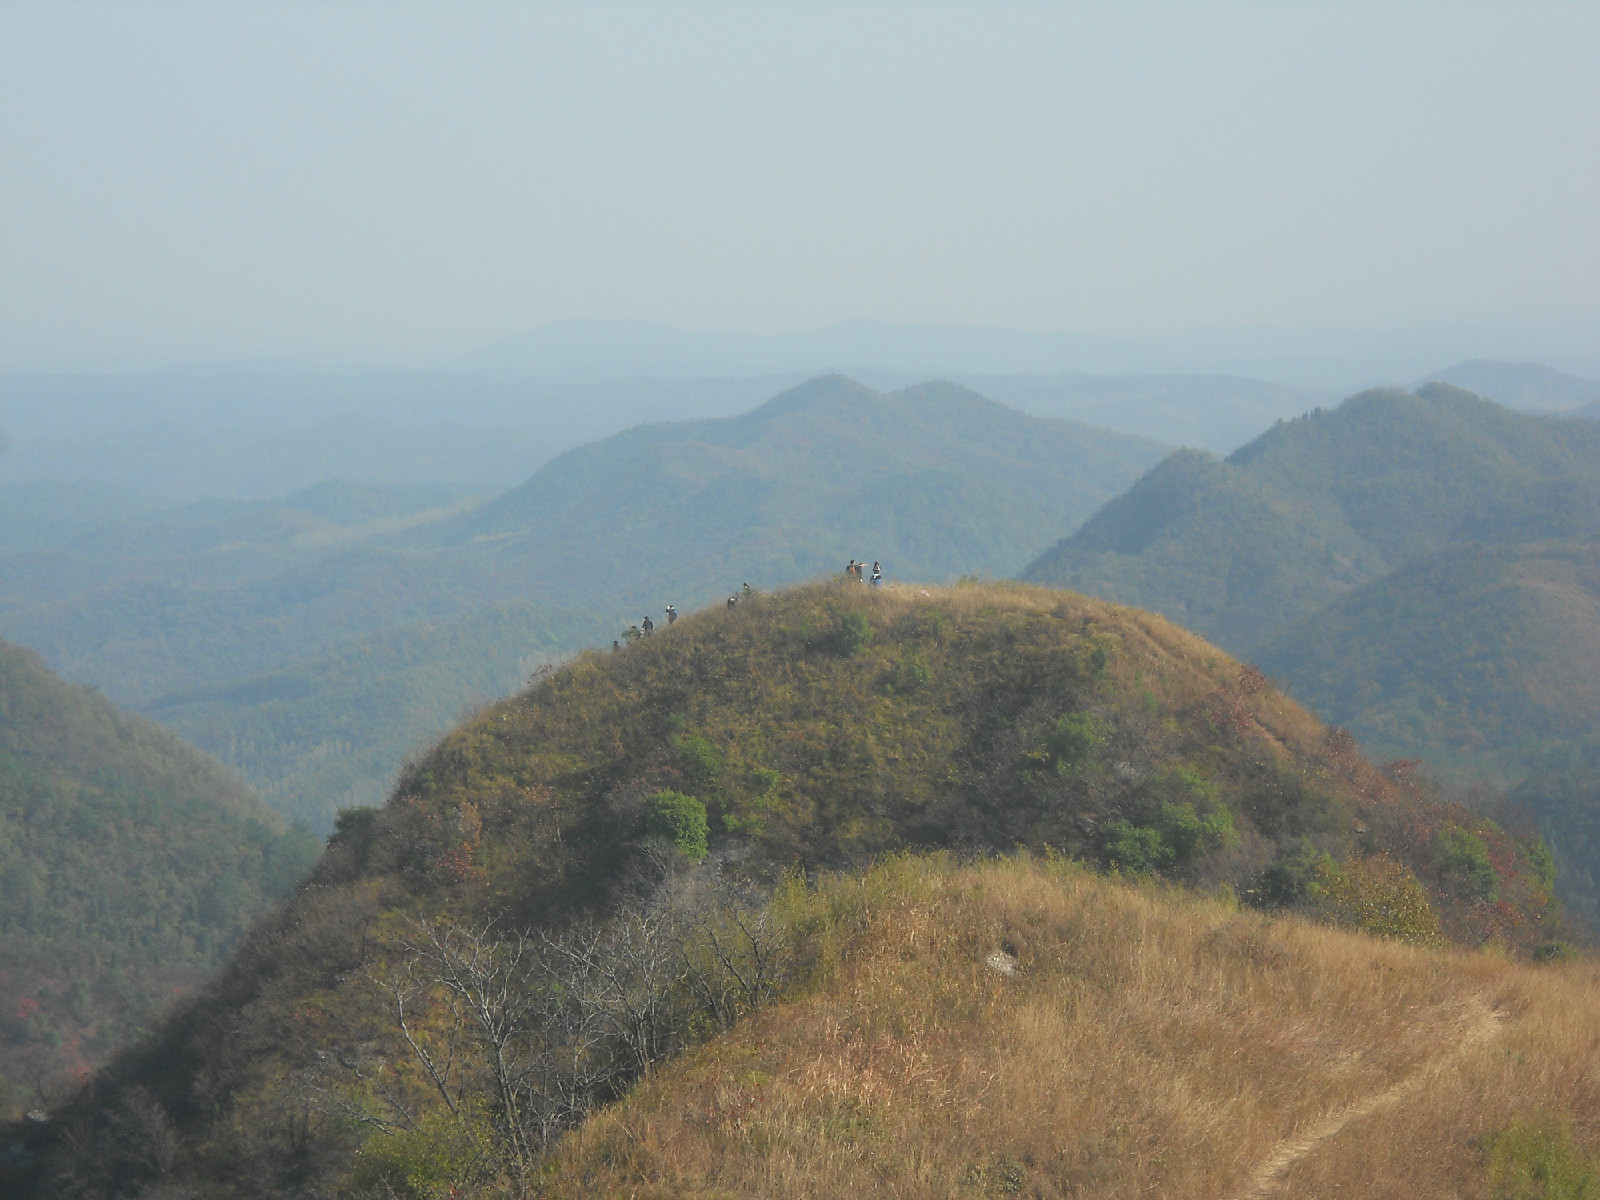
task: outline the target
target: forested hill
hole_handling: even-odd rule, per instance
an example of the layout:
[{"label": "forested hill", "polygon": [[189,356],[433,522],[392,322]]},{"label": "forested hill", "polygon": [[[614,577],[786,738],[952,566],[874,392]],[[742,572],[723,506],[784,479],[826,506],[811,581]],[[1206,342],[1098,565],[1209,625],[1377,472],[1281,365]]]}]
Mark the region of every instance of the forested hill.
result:
[{"label": "forested hill", "polygon": [[883,394],[838,375],[796,386],[744,416],[637,428],[559,456],[518,488],[457,519],[418,532],[415,540],[438,544],[463,577],[524,579],[528,589],[564,603],[573,597],[647,606],[708,603],[747,579],[760,586],[793,582],[840,569],[849,557],[884,561],[893,577],[944,580],[959,574],[1014,575],[1059,528],[1079,522],[1160,456],[1157,444],[1072,422],[1028,417],[955,385],[932,383]]},{"label": "forested hill", "polygon": [[[247,939],[216,983],[45,1125],[19,1130],[39,1179],[74,1196],[521,1195],[531,1190],[549,1143],[656,1063],[777,1000],[826,984],[845,946],[885,910],[868,878],[823,879],[905,850],[943,848],[976,857],[1030,846],[1042,855],[1237,895],[1254,905],[1430,945],[1493,941],[1510,955],[1536,951],[1556,931],[1544,851],[1431,794],[1412,777],[1376,772],[1353,747],[1228,656],[1158,617],[1080,596],[1016,585],[890,586],[825,583],[711,607],[616,652],[590,652],[460,727],[405,773],[383,811],[347,814],[307,884]],[[962,951],[1007,969],[1033,943],[1023,924],[999,926]],[[1067,940],[1122,939],[1131,925],[1115,915]],[[1004,1030],[970,1005],[975,1044],[1000,1044]],[[1241,946],[1239,931],[1185,949]],[[921,1010],[890,1007],[884,1029]],[[1281,951],[1256,942],[1266,971]]]},{"label": "forested hill", "polygon": [[8,1110],[58,1097],[73,1073],[93,1065],[158,1017],[176,991],[193,986],[269,903],[285,895],[316,855],[319,843],[305,832],[286,830],[284,822],[215,762],[161,727],[119,710],[96,693],[61,681],[28,651],[0,641],[0,1108]]},{"label": "forested hill", "polygon": [[1514,409],[1550,412],[1574,410],[1586,405],[1600,404],[1600,382],[1577,377],[1537,363],[1519,363],[1488,360],[1467,360],[1431,376],[1433,381],[1459,387]]},{"label": "forested hill", "polygon": [[1461,545],[1418,558],[1396,571],[1356,588],[1312,616],[1283,629],[1258,649],[1257,664],[1324,716],[1351,729],[1373,753],[1395,757],[1424,753],[1438,762],[1496,756],[1511,764],[1531,758],[1548,745],[1592,738],[1600,728],[1600,545],[1541,544],[1526,546]]},{"label": "forested hill", "polygon": [[1155,609],[1238,652],[1250,651],[1278,628],[1311,613],[1338,595],[1419,555],[1459,542],[1511,543],[1592,538],[1600,534],[1600,425],[1583,419],[1522,415],[1443,384],[1429,384],[1412,393],[1389,389],[1362,393],[1337,407],[1279,424],[1223,461],[1193,450],[1176,453],[1028,567],[1023,576]]},{"label": "forested hill", "polygon": [[470,512],[451,511],[463,498],[390,488],[318,489],[277,502],[202,503],[79,537],[64,547],[0,559],[0,634],[35,648],[69,678],[96,683],[218,755],[276,805],[327,830],[338,808],[377,802],[406,752],[446,730],[466,705],[507,693],[544,662],[615,638],[646,615],[725,599],[746,582],[763,589],[839,571],[850,557],[882,561],[890,578],[952,579],[967,574],[1010,575],[1144,472],[1163,452],[1157,444],[1067,421],[1031,418],[948,384],[882,394],[832,376],[792,389],[741,417],[639,427],[556,457],[521,486]]},{"label": "forested hill", "polygon": [[1542,543],[1525,546],[1461,545],[1420,557],[1400,569],[1356,588],[1317,613],[1283,628],[1257,650],[1259,665],[1327,719],[1346,725],[1374,755],[1422,758],[1455,779],[1485,779],[1495,787],[1512,786],[1512,800],[1537,824],[1560,866],[1559,889],[1563,901],[1600,929],[1600,590],[1600,545]]}]

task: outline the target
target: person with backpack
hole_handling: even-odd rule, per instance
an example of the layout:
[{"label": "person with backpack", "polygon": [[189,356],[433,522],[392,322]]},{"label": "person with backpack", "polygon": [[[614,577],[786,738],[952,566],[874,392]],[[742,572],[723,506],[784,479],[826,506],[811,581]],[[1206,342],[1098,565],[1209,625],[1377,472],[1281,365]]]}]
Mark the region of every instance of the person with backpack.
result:
[{"label": "person with backpack", "polygon": [[666,608],[665,613],[669,626],[677,620],[677,611],[674,606],[669,604]]}]

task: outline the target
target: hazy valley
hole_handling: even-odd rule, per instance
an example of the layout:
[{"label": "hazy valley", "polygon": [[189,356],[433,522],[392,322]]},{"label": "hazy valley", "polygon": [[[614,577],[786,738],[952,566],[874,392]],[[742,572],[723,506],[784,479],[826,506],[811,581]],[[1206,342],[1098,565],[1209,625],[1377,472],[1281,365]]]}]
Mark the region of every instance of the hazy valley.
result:
[{"label": "hazy valley", "polygon": [[[156,864],[75,917],[71,943],[44,917],[84,864],[7,868],[15,936],[47,939],[65,974],[14,973],[13,1106],[59,1099],[71,1070],[129,1046],[59,1117],[27,1132],[10,1158],[15,1185],[88,1197],[167,1189],[262,1197],[299,1184],[354,1195],[516,1191],[538,1175],[551,1195],[622,1189],[824,1177],[846,1191],[901,1178],[908,1195],[1164,1185],[1208,1195],[1340,1174],[1330,1150],[1367,1127],[1349,1116],[1304,1146],[1289,1137],[1303,1105],[1391,1105],[1439,1071],[1480,1095],[1470,1117],[1406,1106],[1427,1169],[1384,1176],[1396,1196],[1446,1162],[1468,1192],[1534,1154],[1588,1168],[1559,1124],[1525,1125],[1520,1111],[1587,1112],[1567,1073],[1512,1085],[1481,1073],[1491,1040],[1577,1070],[1569,1034],[1532,1034],[1551,1005],[1594,1004],[1588,964],[1560,965],[1589,937],[1600,848],[1590,664],[1600,503],[1600,423],[1516,412],[1443,384],[1375,391],[1286,420],[1234,381],[1189,398],[1194,419],[1271,425],[1223,459],[1059,417],[1031,417],[952,383],[883,392],[831,375],[794,387],[737,416],[638,426],[557,455],[505,492],[439,482],[321,484],[278,498],[159,502],[148,492],[12,483],[0,629],[216,755],[280,812],[334,835],[285,910],[260,920],[206,991],[178,1001],[302,868],[310,841],[264,808],[213,766],[208,789],[144,783],[147,810],[78,790],[80,816],[17,799],[18,848],[139,814],[158,857],[161,821],[183,821],[194,888],[182,953],[123,924]],[[1259,959],[1307,987],[1305,1021],[1411,996],[1419,1018],[1373,1042],[1351,1082],[1292,1098],[1265,1060],[1226,1082],[1204,1049],[1222,989],[1252,989]],[[1201,1098],[1109,1110],[1076,1141],[1045,1145],[1016,1130],[1020,1106],[1066,1115],[1076,1095],[1023,1070],[1022,1061],[1063,1053],[1056,1071],[1114,1090],[1154,1038],[1163,1071],[1192,1069],[1250,1101],[1216,1126]],[[1046,948],[1097,937],[1135,915],[1152,954],[1191,953],[1192,1022],[1142,1026],[1139,1004],[1170,1004],[1176,976],[1109,1008],[1086,1008],[1080,988],[1129,990],[1114,964]],[[835,1082],[916,1049],[951,1097],[973,1087],[972,1036],[1017,1085],[968,1107],[966,1134],[903,1102],[895,1066],[874,1092]],[[529,990],[509,1020],[515,1083],[477,1056],[488,1026],[446,1002],[502,979]],[[1231,1131],[1183,1166],[1130,1167],[1126,1139],[1200,1138]],[[1358,939],[1390,937],[1394,982],[1356,998]],[[1141,607],[1213,636],[1352,733],[1324,727],[1248,667]],[[1424,964],[1480,946],[1545,966],[1459,967],[1427,983]],[[693,1127],[722,1130],[706,1145],[664,1123],[683,1087],[714,1097]],[[788,585],[837,573],[847,558],[884,561],[890,586]],[[1220,907],[1097,881],[1095,870],[1228,898]],[[1535,373],[1500,370],[1524,401],[1583,400]],[[944,580],[1019,574],[1138,607],[1121,609],[1066,592]],[[1346,1055],[1355,1026],[1283,1050],[1312,1064]],[[1120,394],[1158,424],[1174,393],[1142,379]],[[819,1020],[858,1030],[842,1059],[808,1048]],[[1129,1039],[1090,1050],[1082,1022],[1125,1028]],[[625,638],[648,612],[664,627],[649,639]],[[925,1022],[909,1044],[878,1023]],[[1425,763],[1374,769],[1359,751]],[[936,909],[943,940],[911,933]],[[964,866],[1024,847],[1034,858]],[[869,1151],[886,1135],[910,1158]],[[21,939],[14,963],[45,961]],[[667,602],[691,617],[666,629]]]}]

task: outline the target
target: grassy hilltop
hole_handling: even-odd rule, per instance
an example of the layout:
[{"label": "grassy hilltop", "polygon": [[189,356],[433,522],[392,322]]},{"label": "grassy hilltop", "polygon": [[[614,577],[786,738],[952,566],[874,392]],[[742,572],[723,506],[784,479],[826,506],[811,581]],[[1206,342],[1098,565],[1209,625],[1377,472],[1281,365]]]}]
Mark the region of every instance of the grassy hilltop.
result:
[{"label": "grassy hilltop", "polygon": [[[35,1194],[265,1196],[306,1189],[345,1195],[506,1194],[542,1178],[549,1142],[676,1054],[787,999],[798,1004],[839,982],[879,927],[842,897],[871,892],[862,868],[902,851],[948,850],[961,862],[1027,847],[1054,880],[1080,880],[1068,859],[1409,941],[1427,963],[1447,945],[1493,945],[1497,957],[1549,954],[1557,928],[1544,850],[1363,761],[1349,736],[1325,727],[1224,653],[1156,616],[1081,596],[1019,586],[871,589],[852,584],[817,584],[698,613],[621,651],[588,654],[465,724],[407,770],[384,810],[346,813],[318,868],[288,906],[252,933],[209,992],[97,1079],[84,1098],[30,1138]],[[1054,944],[999,930],[983,953],[1015,956],[1027,975]],[[930,867],[929,889],[968,888],[971,877]],[[1010,1036],[970,1008],[973,1037]],[[1100,936],[1120,938],[1128,923],[1112,914]],[[1182,1045],[1154,1039],[1149,1055],[1182,1054]],[[1395,1062],[1417,1061],[1408,1043],[1391,1047]]]}]

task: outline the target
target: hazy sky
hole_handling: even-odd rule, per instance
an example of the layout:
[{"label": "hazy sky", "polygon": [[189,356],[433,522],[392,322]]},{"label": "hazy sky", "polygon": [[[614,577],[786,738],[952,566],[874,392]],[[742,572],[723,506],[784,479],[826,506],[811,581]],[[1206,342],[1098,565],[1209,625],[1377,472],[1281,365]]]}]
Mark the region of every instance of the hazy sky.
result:
[{"label": "hazy sky", "polygon": [[649,318],[687,327],[787,332],[858,317],[1150,335],[1241,324],[1379,324],[1512,313],[1551,318],[1600,310],[1600,4],[775,5],[35,4],[0,2],[0,368],[273,356],[428,364],[562,317]]}]

